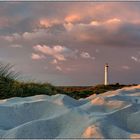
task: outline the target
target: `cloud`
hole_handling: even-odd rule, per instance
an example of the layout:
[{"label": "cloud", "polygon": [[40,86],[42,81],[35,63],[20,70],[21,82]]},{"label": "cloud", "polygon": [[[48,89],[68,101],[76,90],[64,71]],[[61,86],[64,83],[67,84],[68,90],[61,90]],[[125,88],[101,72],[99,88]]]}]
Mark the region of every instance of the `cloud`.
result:
[{"label": "cloud", "polygon": [[76,22],[76,21],[80,21],[81,20],[81,16],[79,15],[74,14],[70,15],[66,17],[65,16],[65,21],[69,23]]},{"label": "cloud", "polygon": [[57,64],[59,62],[55,59],[50,63],[55,64]]},{"label": "cloud", "polygon": [[35,53],[32,53],[31,58],[34,60],[39,60],[47,58],[43,55],[40,55]]},{"label": "cloud", "polygon": [[56,24],[60,24],[62,22],[60,20],[56,19],[50,19],[52,20],[48,19],[41,19],[39,22],[41,26],[46,27],[47,28],[52,26]]},{"label": "cloud", "polygon": [[56,66],[56,68],[58,71],[62,71],[62,68],[60,66]]},{"label": "cloud", "polygon": [[121,22],[121,20],[117,18],[110,18],[112,19],[107,19],[103,21],[99,21],[95,20],[91,21],[89,25],[96,26],[107,25],[105,26],[111,25],[120,24]]},{"label": "cloud", "polygon": [[[106,61],[118,67],[118,66],[124,69],[128,69],[127,65],[122,64],[129,64],[128,66],[132,68],[133,66],[133,72],[132,76],[137,78],[137,74],[133,76],[134,71],[138,71],[140,65],[135,65],[140,62],[139,55],[135,54],[138,50],[140,45],[140,4],[134,2],[128,3],[130,2],[111,2],[107,3],[103,2],[86,2],[82,3],[76,2],[60,3],[56,2],[50,3],[51,2],[21,3],[21,2],[13,4],[8,2],[0,4],[0,55],[2,60],[16,63],[23,72],[33,75],[37,78],[47,80],[58,81],[57,84],[88,84],[86,83],[92,84],[100,81],[102,74],[102,67]],[[58,66],[57,69],[62,70],[61,77],[64,76],[61,81],[60,75],[57,75],[56,66]],[[118,80],[123,79],[123,74],[119,77],[114,69],[114,74]],[[18,49],[16,50],[9,47],[20,47],[18,44],[22,45],[22,49]],[[34,63],[34,60],[42,60],[46,59],[40,63]],[[48,69],[46,72],[43,68],[47,65]],[[87,61],[93,59],[94,59],[94,55],[97,61]],[[67,72],[72,73],[68,78]],[[94,79],[90,76],[94,74]],[[86,79],[82,83],[82,78]],[[33,67],[29,67],[31,63]],[[30,56],[31,59],[25,56]],[[63,80],[67,78],[69,80]],[[130,58],[132,61],[129,62]]]},{"label": "cloud", "polygon": [[138,58],[133,56],[131,56],[131,59],[137,62],[138,60]]},{"label": "cloud", "polygon": [[101,46],[101,45],[110,47],[129,47],[133,46],[134,47],[139,47],[140,45],[140,41],[139,43],[140,37],[140,32],[139,34],[140,29],[139,24],[135,24],[130,21],[131,22],[123,22],[118,19],[114,18],[113,19],[109,19],[105,21],[100,23],[100,22],[95,24],[99,26],[96,26],[90,23],[85,24],[81,23],[80,23],[73,25],[65,25],[65,28],[69,31],[69,35],[73,37],[76,41],[80,43],[81,42],[85,44],[90,44],[97,45]]},{"label": "cloud", "polygon": [[51,56],[58,61],[66,61],[68,57],[72,58],[76,53],[77,52],[73,51],[70,49],[63,46],[57,45],[52,47],[45,45],[37,45],[33,47],[34,50],[50,56]]},{"label": "cloud", "polygon": [[90,58],[91,57],[89,53],[85,52],[82,52],[81,55],[82,58]]},{"label": "cloud", "polygon": [[131,56],[131,59],[136,62],[140,62],[140,60],[139,56],[135,57],[137,56]]},{"label": "cloud", "polygon": [[99,26],[101,24],[97,21],[92,21],[91,20],[90,25],[95,26]]},{"label": "cloud", "polygon": [[[45,18],[38,21],[39,22],[37,27],[33,30],[30,32],[27,31],[22,33],[14,33],[10,35],[3,36],[6,42],[7,41],[11,42],[19,40],[17,41],[23,41],[36,42],[33,44],[38,44],[41,42],[50,42],[47,44],[52,45],[59,44],[60,41],[62,46],[63,45],[67,45],[68,44],[72,46],[77,46],[77,44],[83,43],[86,45],[102,46],[113,47],[130,47],[132,46],[137,47],[140,45],[139,40],[140,40],[140,36],[139,34],[140,28],[139,26],[140,22],[132,21],[127,21],[117,17],[110,17],[112,18],[107,18],[103,20],[94,20],[92,19],[87,21],[85,20],[84,22],[84,19],[79,22],[66,22],[62,20],[58,19],[54,20],[55,19],[45,19]],[[40,27],[40,25],[46,27],[44,28]]]},{"label": "cloud", "polygon": [[123,64],[122,69],[126,70],[130,70],[132,68],[128,67],[130,66],[124,65]]},{"label": "cloud", "polygon": [[12,42],[21,38],[21,36],[17,33],[12,33],[14,34],[3,36],[1,34],[0,38],[4,39],[5,41]]},{"label": "cloud", "polygon": [[10,46],[10,47],[15,48],[22,48],[23,46],[19,44],[13,44],[11,45]]},{"label": "cloud", "polygon": [[54,68],[56,68],[56,70],[60,71],[66,74],[73,72],[77,71],[76,70],[76,68],[72,67],[68,67],[58,66],[58,65]]},{"label": "cloud", "polygon": [[83,52],[79,55],[83,58],[88,59],[95,59],[95,57],[93,57],[87,52]]},{"label": "cloud", "polygon": [[67,31],[71,31],[74,26],[72,23],[65,23],[63,24],[65,28]]},{"label": "cloud", "polygon": [[26,40],[40,39],[41,38],[45,36],[46,36],[47,33],[46,32],[44,29],[37,29],[32,32],[25,32],[22,34],[22,38]]},{"label": "cloud", "polygon": [[120,23],[121,21],[121,20],[117,18],[113,18],[108,20],[104,23],[113,24]]}]

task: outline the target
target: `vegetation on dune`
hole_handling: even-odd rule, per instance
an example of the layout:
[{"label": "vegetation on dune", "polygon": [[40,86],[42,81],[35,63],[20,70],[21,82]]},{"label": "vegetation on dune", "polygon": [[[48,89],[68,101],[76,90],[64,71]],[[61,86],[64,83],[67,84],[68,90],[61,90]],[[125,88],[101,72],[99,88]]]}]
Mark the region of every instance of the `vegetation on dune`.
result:
[{"label": "vegetation on dune", "polygon": [[108,86],[102,85],[93,86],[83,87],[56,87],[48,83],[27,82],[25,82],[19,81],[20,73],[17,73],[12,70],[13,66],[14,65],[6,64],[6,65],[0,62],[0,99],[2,99],[14,97],[24,97],[36,95],[41,94],[51,95],[60,94],[65,94],[70,96],[76,99],[84,98],[89,96],[93,94],[98,94],[111,90],[115,90],[121,88],[125,86],[132,86],[130,85],[121,85],[117,83],[118,84],[106,85]]},{"label": "vegetation on dune", "polygon": [[39,94],[43,94],[52,95],[62,92],[64,92],[56,88],[52,85],[48,83],[44,83],[30,82],[23,82],[19,80],[20,73],[17,73],[12,70],[13,66],[9,64],[6,64],[0,63],[0,99],[3,99],[13,97],[22,97],[31,96]]},{"label": "vegetation on dune", "polygon": [[18,77],[18,73],[14,73],[16,72],[12,71],[12,68],[13,66],[9,64],[3,65],[5,64],[0,63],[0,97],[2,98],[6,98],[10,96],[14,86],[13,86],[16,81]]},{"label": "vegetation on dune", "polygon": [[118,83],[115,84],[105,85],[102,85],[104,84],[94,86],[82,87],[66,87],[68,86],[64,87],[59,87],[61,90],[62,88],[65,93],[66,94],[76,99],[85,98],[93,94],[100,94],[108,91],[115,90],[128,86],[133,86],[136,84],[130,85],[121,85]]}]

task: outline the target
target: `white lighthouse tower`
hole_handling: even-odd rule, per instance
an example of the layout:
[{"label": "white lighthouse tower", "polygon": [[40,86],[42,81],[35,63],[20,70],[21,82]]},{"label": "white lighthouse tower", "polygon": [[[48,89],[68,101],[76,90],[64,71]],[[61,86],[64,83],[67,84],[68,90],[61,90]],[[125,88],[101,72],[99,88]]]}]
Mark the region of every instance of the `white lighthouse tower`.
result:
[{"label": "white lighthouse tower", "polygon": [[109,68],[108,63],[106,63],[105,66],[105,73],[104,77],[105,75],[104,80],[104,85],[108,85],[109,84],[108,79],[108,66]]}]

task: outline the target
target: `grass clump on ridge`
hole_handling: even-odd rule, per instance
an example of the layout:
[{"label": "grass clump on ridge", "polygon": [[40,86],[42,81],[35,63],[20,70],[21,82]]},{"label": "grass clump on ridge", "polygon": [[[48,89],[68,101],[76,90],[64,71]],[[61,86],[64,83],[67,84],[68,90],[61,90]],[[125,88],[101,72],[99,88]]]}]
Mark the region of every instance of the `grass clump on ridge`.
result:
[{"label": "grass clump on ridge", "polygon": [[3,99],[13,97],[22,97],[31,96],[39,94],[43,94],[52,95],[59,93],[60,93],[60,89],[55,88],[54,86],[48,83],[44,83],[30,82],[23,82],[19,80],[20,74],[18,71],[17,73],[12,70],[13,69],[13,65],[9,64],[4,64],[0,62],[0,99]]}]

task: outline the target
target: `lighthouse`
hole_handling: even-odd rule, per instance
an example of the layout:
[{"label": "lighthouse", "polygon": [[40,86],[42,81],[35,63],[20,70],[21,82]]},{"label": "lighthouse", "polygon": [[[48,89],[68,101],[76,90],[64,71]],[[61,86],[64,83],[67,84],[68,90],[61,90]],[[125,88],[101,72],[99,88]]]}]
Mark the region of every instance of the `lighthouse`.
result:
[{"label": "lighthouse", "polygon": [[108,66],[109,68],[108,63],[106,63],[105,66],[105,73],[104,77],[105,75],[104,80],[104,85],[108,85],[109,84],[108,79]]}]

